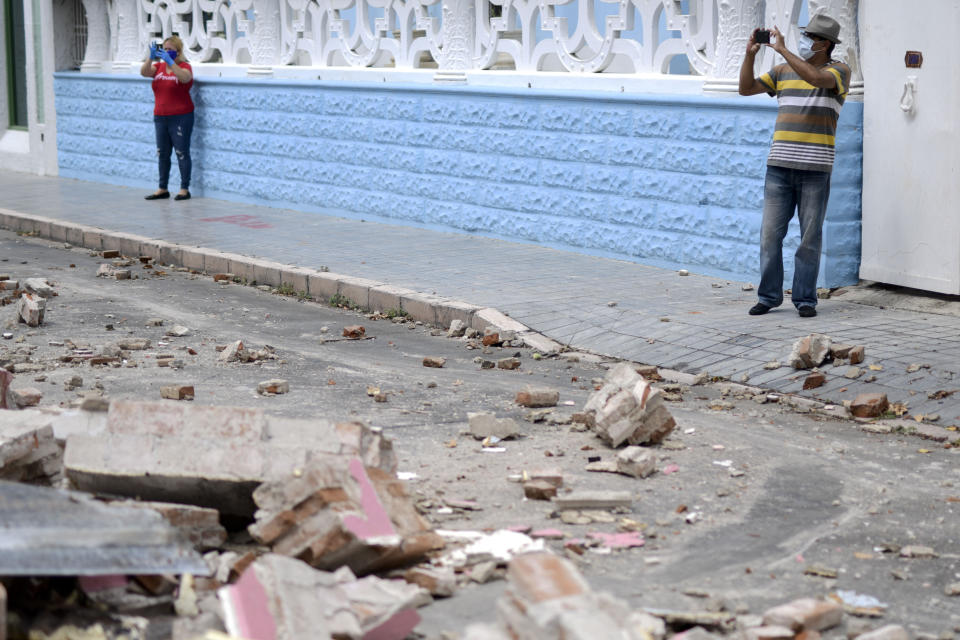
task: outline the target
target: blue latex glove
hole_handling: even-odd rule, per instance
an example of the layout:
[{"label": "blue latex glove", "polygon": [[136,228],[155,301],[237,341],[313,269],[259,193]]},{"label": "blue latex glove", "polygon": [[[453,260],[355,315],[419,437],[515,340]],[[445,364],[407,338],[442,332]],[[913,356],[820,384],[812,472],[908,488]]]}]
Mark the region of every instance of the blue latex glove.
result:
[{"label": "blue latex glove", "polygon": [[175,62],[175,56],[170,53],[170,50],[160,50],[160,59],[166,63],[168,67],[173,65]]},{"label": "blue latex glove", "polygon": [[151,43],[150,48],[150,60],[160,60],[160,54],[162,50],[160,46],[156,43]]}]

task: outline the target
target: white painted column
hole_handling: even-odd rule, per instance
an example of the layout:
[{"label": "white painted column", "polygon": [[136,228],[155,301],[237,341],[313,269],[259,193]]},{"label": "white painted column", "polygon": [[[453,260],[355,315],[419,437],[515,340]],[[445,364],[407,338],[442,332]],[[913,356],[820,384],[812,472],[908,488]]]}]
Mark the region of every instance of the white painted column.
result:
[{"label": "white painted column", "polygon": [[476,30],[476,0],[442,0],[442,11],[441,37],[442,43],[441,55],[438,61],[438,70],[434,77],[435,82],[445,82],[466,83],[466,72],[472,69],[475,46]]},{"label": "white painted column", "polygon": [[114,0],[116,13],[115,30],[113,37],[115,43],[112,67],[114,72],[130,72],[135,67],[139,67],[146,53],[145,48],[140,38],[137,11],[137,0]]},{"label": "white painted column", "polygon": [[841,26],[840,38],[841,43],[837,45],[834,51],[834,57],[847,63],[851,70],[850,95],[862,97],[863,93],[863,77],[860,62],[860,56],[859,35],[857,25],[857,19],[859,0],[808,0],[808,12],[811,17],[819,13],[824,13],[838,21]]},{"label": "white painted column", "polygon": [[105,63],[109,61],[109,47],[110,43],[109,36],[108,16],[106,4],[106,0],[82,0],[87,24],[87,42],[83,61],[80,68],[81,72],[104,72]]},{"label": "white painted column", "polygon": [[713,69],[704,84],[704,90],[712,92],[738,92],[740,69],[746,52],[747,44],[754,30],[764,26],[763,0],[719,0],[717,7],[718,11],[718,27],[716,51]]},{"label": "white painted column", "polygon": [[273,67],[279,63],[281,35],[280,8],[278,0],[253,0],[254,20],[252,34],[248,33],[251,61],[247,73],[251,76],[265,77],[273,75]]}]

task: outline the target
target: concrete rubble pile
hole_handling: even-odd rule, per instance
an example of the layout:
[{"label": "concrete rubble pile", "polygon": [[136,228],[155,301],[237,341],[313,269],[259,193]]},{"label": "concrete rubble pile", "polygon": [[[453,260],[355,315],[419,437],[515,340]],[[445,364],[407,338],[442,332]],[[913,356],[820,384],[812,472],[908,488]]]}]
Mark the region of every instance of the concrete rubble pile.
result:
[{"label": "concrete rubble pile", "polygon": [[397,467],[391,443],[380,434],[358,423],[335,423],[325,420],[298,420],[269,416],[259,409],[223,407],[196,407],[173,403],[121,401],[111,403],[103,431],[72,434],[66,440],[64,462],[66,475],[75,487],[87,491],[214,508],[223,514],[248,517],[257,509],[252,496],[255,488],[265,481],[291,477],[295,470],[302,469],[314,459],[332,456],[359,456],[366,465],[392,473]]},{"label": "concrete rubble pile", "polygon": [[364,464],[360,458],[327,456],[313,461],[294,477],[264,483],[252,495],[257,505],[256,522],[248,529],[255,540],[271,547],[274,552],[299,558],[318,568],[329,569],[346,566],[358,574],[365,574],[409,563],[424,556],[427,552],[443,547],[443,541],[417,512],[403,482],[397,479],[393,472]]},{"label": "concrete rubble pile", "polygon": [[621,363],[609,371],[604,378],[602,387],[591,395],[583,409],[588,424],[596,434],[614,448],[626,443],[632,445],[660,443],[674,429],[675,421],[664,403],[659,390],[655,388],[629,364]]},{"label": "concrete rubble pile", "polygon": [[54,432],[49,419],[36,410],[27,410],[19,412],[0,412],[0,480],[25,482],[48,485],[52,485],[62,480],[62,451],[54,436]]},{"label": "concrete rubble pile", "polygon": [[346,566],[332,572],[316,570],[299,560],[275,554],[267,554],[254,561],[236,583],[218,590],[224,615],[226,631],[239,638],[289,640],[359,639],[372,637],[401,639],[406,637],[421,620],[416,608],[430,602],[432,598],[424,589],[400,580],[386,580],[373,576],[358,579]]}]

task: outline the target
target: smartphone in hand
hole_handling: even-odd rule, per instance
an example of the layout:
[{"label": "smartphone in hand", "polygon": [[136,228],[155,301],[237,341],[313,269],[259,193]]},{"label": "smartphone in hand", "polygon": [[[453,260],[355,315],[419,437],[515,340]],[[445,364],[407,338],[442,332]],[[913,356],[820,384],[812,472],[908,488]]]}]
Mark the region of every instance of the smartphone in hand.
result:
[{"label": "smartphone in hand", "polygon": [[770,39],[771,31],[764,29],[757,29],[754,34],[755,43],[762,44],[770,44]]}]

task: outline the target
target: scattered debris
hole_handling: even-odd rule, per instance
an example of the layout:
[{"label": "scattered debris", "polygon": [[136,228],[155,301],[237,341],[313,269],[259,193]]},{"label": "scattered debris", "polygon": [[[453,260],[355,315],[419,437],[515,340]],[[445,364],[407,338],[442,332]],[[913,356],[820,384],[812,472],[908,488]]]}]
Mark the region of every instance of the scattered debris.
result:
[{"label": "scattered debris", "polygon": [[470,432],[473,437],[478,440],[483,440],[487,438],[493,437],[503,440],[517,437],[520,433],[519,427],[514,419],[509,417],[498,419],[491,413],[481,412],[483,413],[468,413]]},{"label": "scattered debris", "polygon": [[675,421],[663,403],[660,391],[654,388],[628,364],[621,363],[607,373],[600,389],[592,394],[584,407],[584,412],[588,417],[595,432],[613,447],[617,447],[625,442],[629,444],[659,443],[674,429]]},{"label": "scattered debris", "polygon": [[804,379],[803,386],[804,391],[821,387],[826,381],[826,375],[823,373],[818,371],[810,374]]},{"label": "scattered debris", "polygon": [[272,638],[276,640],[298,640],[305,638],[328,640],[332,638],[402,640],[416,627],[420,620],[416,608],[430,602],[430,595],[419,586],[400,580],[384,580],[373,576],[358,579],[345,566],[332,573],[317,570],[298,560],[275,554],[268,554],[259,558],[245,571],[236,584],[225,587],[218,592],[227,630],[232,636],[248,638]]},{"label": "scattered debris", "polygon": [[46,280],[39,278],[28,278],[23,283],[23,288],[32,293],[43,298],[49,298],[57,295],[54,289]]},{"label": "scattered debris", "polygon": [[430,368],[443,368],[446,362],[446,359],[441,357],[428,357],[423,357],[422,366]]},{"label": "scattered debris", "polygon": [[289,381],[282,379],[272,379],[258,383],[257,390],[258,394],[263,395],[276,395],[289,393]]},{"label": "scattered debris", "polygon": [[352,325],[350,326],[345,326],[342,331],[342,336],[349,339],[360,339],[365,337],[365,327],[358,325]]},{"label": "scattered debris", "polygon": [[826,335],[817,333],[813,333],[795,342],[788,359],[791,366],[796,369],[810,369],[821,365],[829,354],[830,352],[831,339]]},{"label": "scattered debris", "polygon": [[555,390],[542,388],[528,388],[517,393],[515,399],[515,403],[521,406],[531,408],[537,408],[552,407],[556,406],[559,401],[559,392]]},{"label": "scattered debris", "polygon": [[511,357],[509,358],[504,358],[497,361],[497,367],[501,369],[508,370],[514,370],[518,369],[521,365],[521,360],[516,357]]},{"label": "scattered debris", "polygon": [[467,326],[463,321],[458,319],[451,320],[446,336],[452,338],[462,337],[466,334]]},{"label": "scattered debris", "polygon": [[843,610],[838,604],[834,602],[809,598],[804,598],[770,609],[763,614],[763,624],[786,627],[795,632],[806,631],[818,631],[832,628],[840,624],[843,618]]},{"label": "scattered debris", "polygon": [[172,385],[170,386],[164,386],[160,388],[161,397],[174,400],[193,400],[195,396],[194,386],[190,385]]},{"label": "scattered debris", "polygon": [[18,303],[17,312],[19,322],[24,323],[31,327],[37,327],[43,324],[46,307],[46,300],[29,293],[23,293],[20,298]]},{"label": "scattered debris", "polygon": [[295,477],[266,482],[254,491],[253,498],[258,507],[250,533],[260,543],[269,545],[274,552],[298,558],[318,568],[331,569],[346,565],[359,575],[403,565],[443,546],[443,541],[417,512],[403,482],[384,470],[364,465],[360,459],[342,456],[323,456],[310,463]]},{"label": "scattered debris", "polygon": [[857,396],[851,404],[850,411],[853,416],[860,418],[874,418],[879,417],[888,409],[889,405],[886,394],[880,393],[865,393]]},{"label": "scattered debris", "polygon": [[561,510],[580,509],[592,509],[627,508],[633,505],[633,495],[628,491],[576,491],[557,497],[553,501],[556,507]]}]

